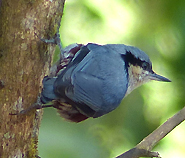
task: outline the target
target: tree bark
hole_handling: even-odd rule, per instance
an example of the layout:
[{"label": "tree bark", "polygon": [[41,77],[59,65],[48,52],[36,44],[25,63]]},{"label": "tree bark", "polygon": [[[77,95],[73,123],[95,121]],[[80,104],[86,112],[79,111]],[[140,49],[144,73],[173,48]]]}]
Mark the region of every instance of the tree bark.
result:
[{"label": "tree bark", "polygon": [[38,96],[41,88],[43,76],[47,75],[52,60],[52,56],[55,49],[55,45],[48,45],[42,42],[39,38],[52,38],[57,33],[62,15],[63,12],[64,0],[0,0],[0,115],[0,157],[6,158],[7,157],[35,157],[37,153],[38,132],[41,118],[42,118],[42,110],[33,111],[26,115],[10,115],[10,113],[15,113],[27,108],[35,102],[36,102]]}]

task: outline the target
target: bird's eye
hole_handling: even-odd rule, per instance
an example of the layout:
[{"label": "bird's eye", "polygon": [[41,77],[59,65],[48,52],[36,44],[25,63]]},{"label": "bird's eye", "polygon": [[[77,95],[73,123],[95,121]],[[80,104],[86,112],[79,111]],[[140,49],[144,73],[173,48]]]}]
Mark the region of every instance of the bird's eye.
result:
[{"label": "bird's eye", "polygon": [[149,68],[149,64],[147,62],[143,62],[142,64],[142,68],[145,70],[148,70]]}]

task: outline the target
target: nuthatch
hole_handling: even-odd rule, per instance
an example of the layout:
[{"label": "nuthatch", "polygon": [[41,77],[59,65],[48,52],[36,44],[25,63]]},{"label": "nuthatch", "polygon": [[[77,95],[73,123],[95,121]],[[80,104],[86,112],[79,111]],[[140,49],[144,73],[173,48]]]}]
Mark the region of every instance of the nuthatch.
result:
[{"label": "nuthatch", "polygon": [[151,80],[170,82],[170,80],[155,73],[152,69],[152,64],[148,56],[144,52],[137,48],[132,46],[127,46],[123,44],[113,44],[101,45],[90,43],[86,45],[76,44],[68,46],[63,52],[64,57],[63,61],[61,60],[55,65],[50,75],[45,77],[43,80],[43,87],[41,95],[41,102],[44,103],[52,102],[52,106],[58,109],[58,111],[63,118],[73,122],[79,122],[91,117],[96,118],[108,113],[117,108],[123,98],[136,88],[141,85]]}]

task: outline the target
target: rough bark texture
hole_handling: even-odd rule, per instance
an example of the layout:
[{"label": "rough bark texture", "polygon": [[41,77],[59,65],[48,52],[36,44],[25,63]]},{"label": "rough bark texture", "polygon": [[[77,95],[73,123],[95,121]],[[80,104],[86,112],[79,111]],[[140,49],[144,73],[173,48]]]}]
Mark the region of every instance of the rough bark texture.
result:
[{"label": "rough bark texture", "polygon": [[0,0],[0,144],[1,142],[0,151],[0,157],[34,157],[37,153],[37,145],[39,124],[42,116],[42,110],[34,111],[31,112],[27,115],[9,115],[9,113],[15,113],[23,109],[25,109],[35,102],[40,91],[43,77],[47,75],[52,59],[52,55],[55,49],[55,45],[47,45],[40,40],[40,38],[51,38],[54,36],[58,29],[63,10],[64,0]]}]

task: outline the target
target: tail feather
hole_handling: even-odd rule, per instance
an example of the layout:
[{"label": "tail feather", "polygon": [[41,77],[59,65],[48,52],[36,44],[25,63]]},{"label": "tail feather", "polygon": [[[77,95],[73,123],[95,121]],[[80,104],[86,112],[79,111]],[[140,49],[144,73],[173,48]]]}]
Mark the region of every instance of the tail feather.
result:
[{"label": "tail feather", "polygon": [[41,102],[44,104],[51,102],[53,100],[57,99],[57,97],[54,92],[54,88],[53,86],[56,79],[57,78],[50,77],[46,76],[45,78],[44,76],[43,83],[43,88],[41,94]]}]

